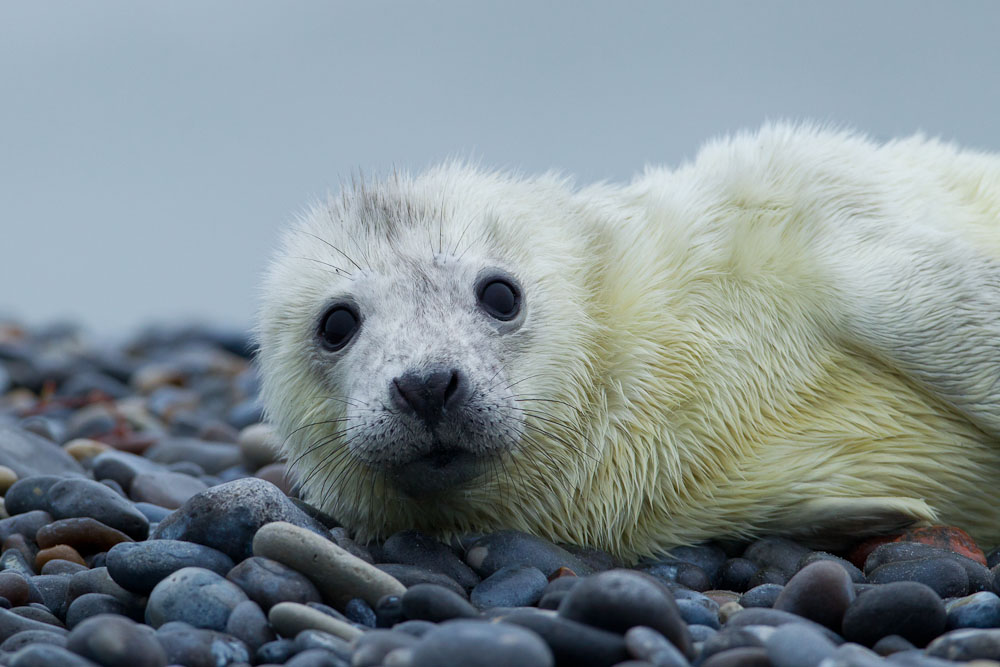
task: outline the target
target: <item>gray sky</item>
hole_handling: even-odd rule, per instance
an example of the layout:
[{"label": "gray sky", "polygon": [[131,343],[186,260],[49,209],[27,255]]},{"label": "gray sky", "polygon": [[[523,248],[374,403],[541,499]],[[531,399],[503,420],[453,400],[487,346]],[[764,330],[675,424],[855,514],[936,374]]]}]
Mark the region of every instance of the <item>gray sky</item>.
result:
[{"label": "gray sky", "polygon": [[1000,3],[891,1],[757,2],[418,1],[108,0],[3,0],[0,4],[0,310],[36,323],[70,319],[117,337],[143,323],[199,320],[231,326],[249,325],[255,308],[258,278],[281,225],[358,169],[374,174],[395,166],[416,170],[448,156],[474,156],[485,164],[537,172],[556,167],[581,181],[628,178],[648,163],[678,164],[709,137],[777,118],[830,120],[884,138],[921,130],[983,149],[1000,150]]}]

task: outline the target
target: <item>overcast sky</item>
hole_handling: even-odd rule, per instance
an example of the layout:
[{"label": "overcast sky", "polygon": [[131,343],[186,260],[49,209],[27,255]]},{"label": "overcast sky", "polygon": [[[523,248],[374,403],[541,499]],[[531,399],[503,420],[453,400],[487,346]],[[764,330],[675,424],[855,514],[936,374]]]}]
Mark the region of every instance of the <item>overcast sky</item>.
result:
[{"label": "overcast sky", "polygon": [[2,0],[0,11],[0,308],[32,323],[77,320],[98,334],[120,336],[142,324],[200,320],[227,326],[248,326],[254,314],[259,276],[282,225],[353,172],[378,173],[394,166],[416,170],[450,156],[474,156],[486,164],[535,172],[556,168],[585,180],[629,178],[647,163],[678,164],[709,137],[777,118],[830,120],[883,138],[923,131],[983,149],[1000,150],[1000,2],[830,1],[749,2],[419,1],[110,0]]}]

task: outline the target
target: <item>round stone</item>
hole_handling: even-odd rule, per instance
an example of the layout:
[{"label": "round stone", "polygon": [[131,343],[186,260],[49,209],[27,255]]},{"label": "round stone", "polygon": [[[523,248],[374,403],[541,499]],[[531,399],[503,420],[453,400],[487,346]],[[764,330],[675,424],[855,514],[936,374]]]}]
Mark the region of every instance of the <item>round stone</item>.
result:
[{"label": "round stone", "polygon": [[226,633],[238,638],[244,642],[252,651],[256,651],[260,646],[275,639],[274,633],[271,629],[266,616],[264,612],[257,603],[251,600],[247,600],[237,605],[233,610],[227,622]]},{"label": "round stone", "polygon": [[544,574],[534,566],[516,565],[501,568],[474,587],[470,594],[470,600],[477,608],[530,606],[538,602],[548,583]]},{"label": "round stone", "polygon": [[838,563],[827,560],[819,560],[808,565],[794,575],[788,582],[774,603],[773,608],[790,612],[821,624],[838,632],[844,613],[855,597],[852,580],[845,569]]},{"label": "round stone", "polygon": [[763,642],[773,667],[801,667],[809,665],[818,665],[836,650],[836,645],[822,634],[805,625],[790,623],[776,627],[771,635]]},{"label": "round stone", "polygon": [[[235,561],[240,561],[254,554],[252,548],[254,537],[265,524],[277,522],[306,529],[325,542],[326,529],[296,506],[274,485],[260,479],[244,478],[213,487],[196,495],[158,524],[151,538],[191,541],[209,546],[225,553]],[[304,569],[308,571],[312,567],[307,565]]]},{"label": "round stone", "polygon": [[318,589],[306,576],[291,568],[276,561],[258,556],[246,559],[231,569],[225,577],[239,586],[246,594],[266,611],[279,602],[296,602],[303,604],[310,602],[322,602],[322,597]]},{"label": "round stone", "polygon": [[469,589],[478,584],[480,580],[479,576],[455,554],[451,548],[435,539],[417,531],[403,531],[390,536],[382,546],[382,560],[388,563],[397,563],[416,566],[440,573],[454,580],[465,589]]},{"label": "round stone", "polygon": [[650,628],[642,626],[635,626],[626,632],[624,638],[626,647],[630,654],[638,660],[643,660],[657,667],[685,667],[689,664],[685,656],[670,642],[661,634]]},{"label": "round stone", "polygon": [[843,615],[842,633],[845,639],[870,647],[881,638],[893,634],[900,635],[917,646],[925,646],[929,641],[943,632],[946,626],[946,612],[943,604],[934,590],[923,584],[915,582],[896,582],[875,587],[854,600]]},{"label": "round stone", "polygon": [[146,622],[155,628],[171,621],[182,621],[195,627],[221,631],[225,629],[230,614],[237,605],[248,599],[240,588],[220,575],[204,568],[188,567],[171,574],[158,583],[150,594],[146,610]]},{"label": "round stone", "polygon": [[149,531],[149,521],[130,502],[108,487],[93,480],[85,479],[68,478],[54,484],[48,489],[49,511],[55,519],[62,519],[80,517],[89,517],[120,531],[134,539],[145,539]]},{"label": "round stone", "polygon": [[144,595],[150,593],[159,582],[174,572],[189,567],[203,568],[223,576],[233,568],[233,561],[229,556],[213,548],[190,542],[164,539],[114,545],[107,554],[107,569],[113,580],[127,590]]},{"label": "round stone", "polygon": [[59,545],[70,545],[83,552],[107,551],[116,545],[124,542],[131,543],[133,539],[124,533],[93,518],[87,517],[60,519],[39,528],[35,536],[38,545],[43,548],[53,547]]},{"label": "round stone", "polygon": [[673,597],[664,586],[651,577],[630,570],[611,570],[586,577],[570,590],[559,606],[558,613],[565,618],[612,631],[622,633],[635,626],[641,625],[650,627],[662,633],[687,656],[692,656],[691,639]]},{"label": "round stone", "polygon": [[952,558],[941,557],[890,562],[876,568],[868,574],[869,583],[884,584],[903,581],[919,582],[930,587],[941,597],[959,597],[968,594],[969,580],[966,570]]},{"label": "round stone", "polygon": [[947,617],[947,629],[968,628],[1000,628],[1000,598],[993,592],[982,591],[971,595],[949,601],[945,606]]},{"label": "round stone", "polygon": [[129,619],[119,615],[102,614],[83,620],[74,627],[67,640],[67,647],[75,653],[108,667],[164,667],[167,663],[167,657],[154,632],[147,626],[138,624]]},{"label": "round stone", "polygon": [[750,587],[749,582],[758,570],[758,565],[752,561],[744,558],[732,558],[723,562],[718,571],[716,584],[719,589],[733,591],[740,593],[747,591]]},{"label": "round stone", "polygon": [[427,634],[412,648],[410,667],[551,667],[555,664],[552,651],[537,635],[523,628],[502,623],[494,624],[468,620],[455,620],[444,623]]},{"label": "round stone", "polygon": [[1000,629],[958,629],[947,633],[937,638],[927,646],[927,654],[933,657],[956,661],[989,660],[1000,661]]},{"label": "round stone", "polygon": [[502,530],[481,537],[470,547],[466,555],[466,561],[479,576],[486,577],[503,567],[513,565],[531,565],[542,571],[547,577],[563,566],[568,568],[578,575],[590,574],[592,570],[583,561],[564,549],[539,537],[513,530]]},{"label": "round stone", "polygon": [[151,473],[140,473],[135,476],[129,489],[129,495],[136,502],[146,502],[170,509],[178,508],[195,495],[206,490],[208,486],[201,480],[186,474],[175,472],[164,471]]},{"label": "round stone", "polygon": [[740,597],[739,603],[743,608],[754,607],[762,607],[771,608],[784,589],[783,585],[773,584],[762,584],[749,590]]},{"label": "round stone", "polygon": [[554,614],[528,608],[522,608],[502,615],[497,620],[529,629],[542,638],[552,651],[558,664],[584,667],[592,665],[612,665],[627,659],[628,654],[622,635],[597,628],[564,618]]},{"label": "round stone", "polygon": [[463,598],[454,592],[445,588],[431,584],[418,584],[408,589],[402,596],[402,611],[406,618],[438,622],[455,618],[475,618],[480,614],[475,607]]},{"label": "round stone", "polygon": [[76,598],[67,608],[65,618],[67,627],[71,629],[87,619],[96,616],[105,614],[116,615],[122,615],[126,613],[125,605],[117,599],[110,595],[99,593],[87,593]]}]

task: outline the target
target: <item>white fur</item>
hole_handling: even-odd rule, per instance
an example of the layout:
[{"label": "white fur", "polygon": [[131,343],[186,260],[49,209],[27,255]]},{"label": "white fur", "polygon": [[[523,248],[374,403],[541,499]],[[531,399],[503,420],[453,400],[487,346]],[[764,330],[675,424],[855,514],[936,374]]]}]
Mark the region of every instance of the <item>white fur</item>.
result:
[{"label": "white fur", "polygon": [[[1000,543],[1000,507],[990,493],[1000,467],[1000,158],[917,137],[880,146],[853,134],[779,124],[707,144],[694,162],[675,170],[651,169],[627,186],[599,185],[577,190],[553,176],[526,179],[455,165],[346,190],[342,198],[314,208],[286,237],[266,280],[258,330],[267,414],[285,434],[308,496],[365,537],[410,527],[440,532],[517,528],[562,541],[591,544],[629,558],[712,537],[791,533],[825,544],[925,520],[945,520],[966,528],[987,545]],[[377,429],[383,385],[414,359],[468,361],[483,392],[484,407],[496,407],[498,440],[480,447],[499,456],[478,483],[432,502],[411,500],[365,466],[367,452],[393,447],[393,439]],[[469,281],[487,265],[506,269],[523,284],[527,309],[523,326],[512,332],[497,331],[477,312]],[[315,344],[316,320],[331,301],[346,294],[360,299],[367,319],[353,345],[337,355],[324,354]],[[342,424],[357,426],[372,436],[360,448]],[[490,387],[484,378],[495,369],[505,384]]]}]

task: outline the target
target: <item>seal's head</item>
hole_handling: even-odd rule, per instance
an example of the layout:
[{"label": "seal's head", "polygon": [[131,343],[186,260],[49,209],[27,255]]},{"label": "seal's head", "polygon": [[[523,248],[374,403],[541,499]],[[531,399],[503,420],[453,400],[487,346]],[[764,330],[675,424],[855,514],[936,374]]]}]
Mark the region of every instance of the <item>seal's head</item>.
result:
[{"label": "seal's head", "polygon": [[509,527],[567,538],[566,530],[557,527],[560,506],[572,498],[594,456],[581,428],[580,394],[591,385],[586,350],[593,326],[583,304],[589,279],[563,226],[570,200],[567,189],[556,178],[525,181],[451,165],[413,179],[399,175],[384,182],[347,187],[341,197],[314,208],[288,232],[266,278],[259,333],[264,398],[269,415],[285,438],[284,450],[307,498],[365,537],[384,536],[405,527],[441,533]]}]

